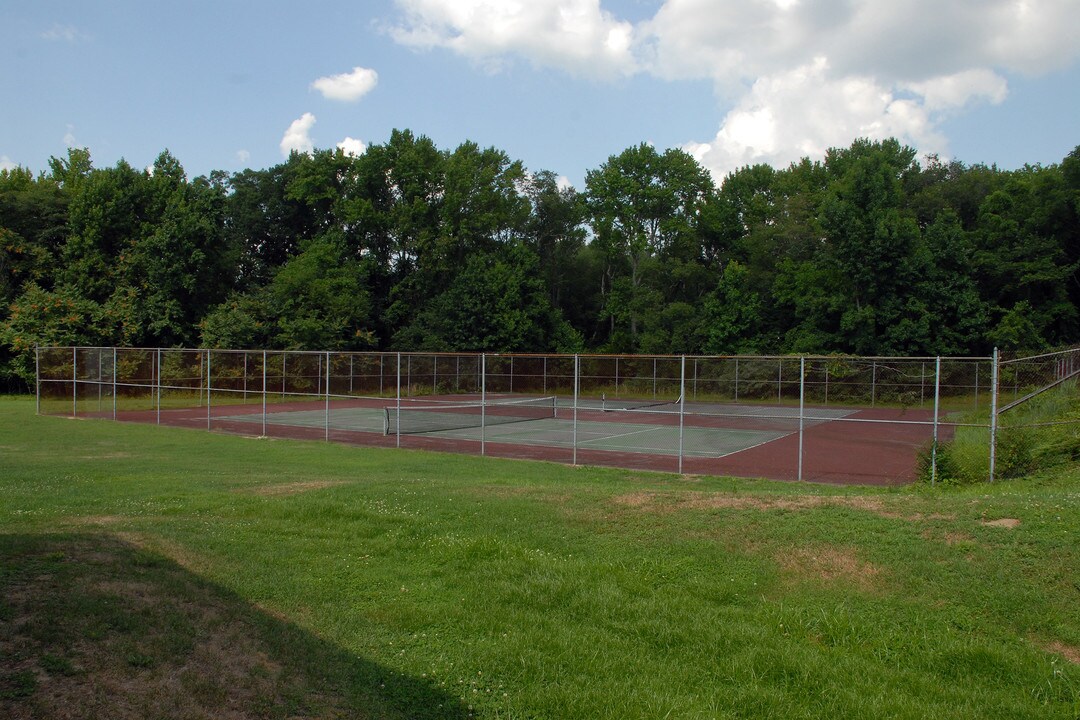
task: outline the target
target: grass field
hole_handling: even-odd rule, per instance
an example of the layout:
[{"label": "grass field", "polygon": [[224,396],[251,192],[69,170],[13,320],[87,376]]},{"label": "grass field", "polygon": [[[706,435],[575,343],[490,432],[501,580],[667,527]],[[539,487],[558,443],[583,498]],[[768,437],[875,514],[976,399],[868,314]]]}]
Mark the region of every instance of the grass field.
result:
[{"label": "grass field", "polygon": [[449,718],[1078,718],[1080,710],[1080,471],[949,490],[847,488],[677,476],[290,441],[257,440],[166,428],[35,416],[32,398],[0,399],[0,718],[270,717]]}]

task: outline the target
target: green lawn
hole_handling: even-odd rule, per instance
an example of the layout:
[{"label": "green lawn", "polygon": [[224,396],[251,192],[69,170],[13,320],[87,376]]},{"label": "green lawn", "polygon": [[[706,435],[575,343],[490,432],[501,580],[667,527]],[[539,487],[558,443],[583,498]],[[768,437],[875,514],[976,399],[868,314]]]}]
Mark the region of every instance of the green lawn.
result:
[{"label": "green lawn", "polygon": [[291,441],[260,440],[149,426],[35,416],[30,398],[0,399],[0,718],[72,717],[729,718],[1078,718],[1080,702],[1080,472],[934,492],[924,489],[885,490],[678,476]]}]

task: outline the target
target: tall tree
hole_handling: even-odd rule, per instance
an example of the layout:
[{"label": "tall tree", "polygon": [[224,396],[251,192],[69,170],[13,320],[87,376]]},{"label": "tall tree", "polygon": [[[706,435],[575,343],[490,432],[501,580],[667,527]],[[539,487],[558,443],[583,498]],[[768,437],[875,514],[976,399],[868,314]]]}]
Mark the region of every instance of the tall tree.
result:
[{"label": "tall tree", "polygon": [[[1076,335],[1078,310],[1069,299],[1068,284],[1075,277],[1077,265],[1069,262],[1066,241],[1069,223],[1070,197],[1060,167],[1029,166],[1012,174],[1003,187],[987,196],[981,207],[975,234],[977,246],[975,271],[984,296],[994,305],[992,310],[1001,330],[991,330],[990,337],[1002,347],[1020,342],[1024,346],[1060,345]],[[1014,330],[1017,312],[1027,313],[1035,335],[1016,340]]]},{"label": "tall tree", "polygon": [[698,228],[701,208],[714,189],[709,174],[684,151],[672,149],[660,155],[651,145],[641,144],[609,158],[599,170],[588,172],[586,179],[594,243],[598,245],[606,260],[604,283],[600,293],[608,298],[607,314],[611,324],[609,337],[614,335],[618,320],[624,320],[631,345],[636,345],[643,305],[649,301],[655,289],[646,287],[644,281],[647,267],[656,259],[686,259],[703,256]]}]

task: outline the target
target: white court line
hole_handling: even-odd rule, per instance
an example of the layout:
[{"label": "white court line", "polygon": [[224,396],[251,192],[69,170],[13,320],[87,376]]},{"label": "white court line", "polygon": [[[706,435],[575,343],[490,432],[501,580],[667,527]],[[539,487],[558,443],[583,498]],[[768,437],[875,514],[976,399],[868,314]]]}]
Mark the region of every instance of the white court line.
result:
[{"label": "white court line", "polygon": [[719,455],[711,456],[718,459],[728,457],[732,455],[766,445],[792,435],[796,435],[798,431],[793,431],[758,443],[753,445]]},{"label": "white court line", "polygon": [[608,434],[602,437],[596,438],[590,440],[580,441],[583,442],[596,442],[604,440],[611,440],[643,433],[655,432],[661,429],[666,429],[671,430],[671,428],[647,427],[646,428],[639,430],[613,435]]}]

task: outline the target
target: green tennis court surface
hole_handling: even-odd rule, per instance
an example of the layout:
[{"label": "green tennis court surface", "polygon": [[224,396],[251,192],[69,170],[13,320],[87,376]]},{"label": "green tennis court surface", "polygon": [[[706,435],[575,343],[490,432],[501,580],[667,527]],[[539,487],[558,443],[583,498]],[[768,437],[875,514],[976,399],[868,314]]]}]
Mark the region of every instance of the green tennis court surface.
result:
[{"label": "green tennis court surface", "polygon": [[[682,432],[682,452],[689,457],[718,458],[773,441],[797,431],[798,408],[761,406],[723,406],[724,412],[716,412],[721,406],[694,406],[695,412],[703,416],[745,418],[782,418],[792,422],[789,429],[748,429],[725,427],[700,427],[685,423]],[[577,448],[678,456],[680,449],[678,413],[663,413],[670,420],[669,424],[633,421],[635,411],[612,413],[621,419],[612,422],[578,419],[576,433]],[[570,448],[575,446],[575,434],[571,411],[560,404],[557,417],[490,425],[486,428],[470,427],[424,432],[423,436],[470,442],[488,442]],[[332,430],[383,433],[386,414],[382,408],[353,408],[314,410],[267,413],[266,422],[271,425],[316,428],[328,427]],[[815,408],[809,415],[819,419],[804,421],[805,426],[849,415],[847,410]],[[215,416],[215,420],[257,424],[262,422],[262,415]],[[479,417],[472,413],[466,417],[479,425]],[[684,418],[688,421],[695,416],[688,413]],[[647,413],[654,419],[658,413]]]}]

